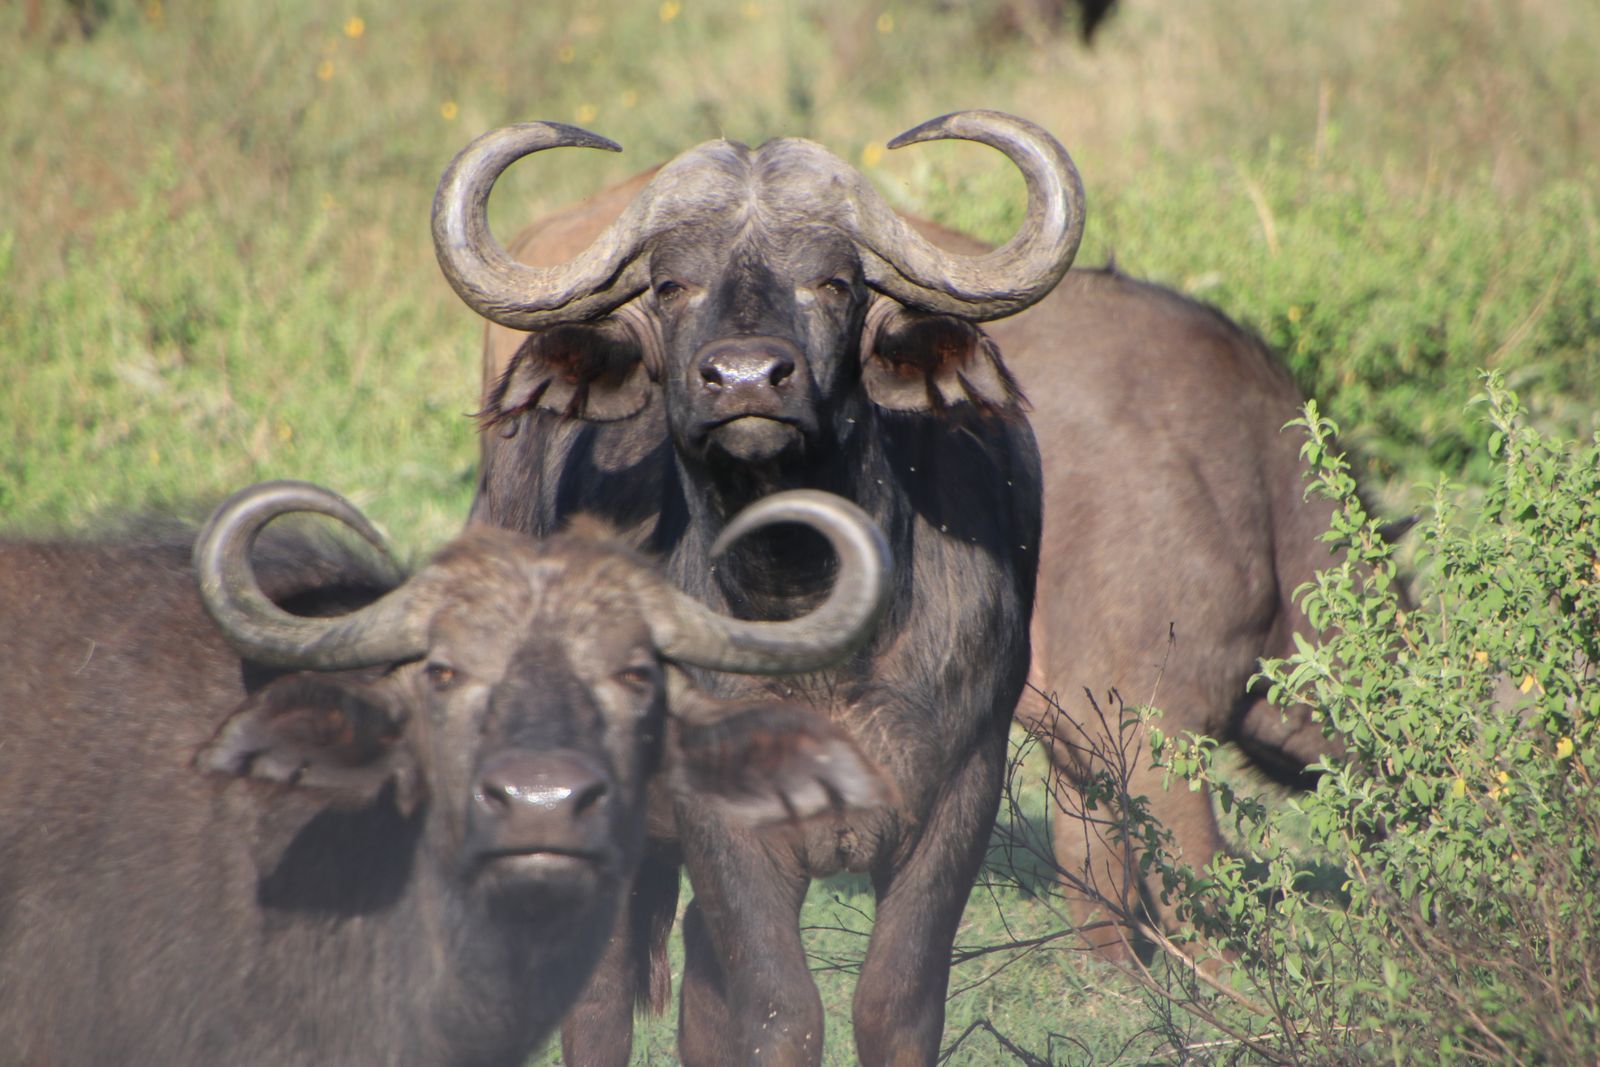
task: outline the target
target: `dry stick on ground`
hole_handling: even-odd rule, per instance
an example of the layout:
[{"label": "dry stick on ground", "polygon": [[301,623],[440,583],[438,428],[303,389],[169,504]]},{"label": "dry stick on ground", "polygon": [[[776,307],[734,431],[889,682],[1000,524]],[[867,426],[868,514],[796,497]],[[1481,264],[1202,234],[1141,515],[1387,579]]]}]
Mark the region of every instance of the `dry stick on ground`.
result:
[{"label": "dry stick on ground", "polygon": [[1023,1049],[998,1031],[987,1018],[979,1018],[971,1023],[955,1041],[941,1053],[938,1063],[946,1063],[967,1039],[979,1030],[987,1031],[1000,1045],[1018,1061],[1029,1067],[1053,1067],[1049,1061]]}]

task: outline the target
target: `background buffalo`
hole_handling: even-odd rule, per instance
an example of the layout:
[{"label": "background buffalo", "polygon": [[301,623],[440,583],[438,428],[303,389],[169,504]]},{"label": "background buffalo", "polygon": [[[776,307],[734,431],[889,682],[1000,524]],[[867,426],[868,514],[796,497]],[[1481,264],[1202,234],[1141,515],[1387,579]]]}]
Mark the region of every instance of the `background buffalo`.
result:
[{"label": "background buffalo", "polygon": [[[809,881],[848,871],[871,874],[878,912],[853,1004],[854,1040],[862,1063],[932,1062],[939,1049],[950,947],[1000,799],[1008,718],[1024,683],[1039,534],[1039,458],[1005,361],[974,324],[1009,314],[1049,293],[1072,260],[1083,224],[1081,186],[1068,156],[1047,132],[1010,115],[964,111],[926,122],[895,143],[964,138],[999,148],[1024,175],[1028,217],[1004,247],[972,256],[944,253],[900,219],[850,166],[811,141],[774,140],[754,149],[724,140],[692,148],[641,183],[618,217],[566,262],[542,268],[511,259],[489,232],[485,208],[492,184],[515,158],[555,146],[615,147],[580,129],[538,122],[488,133],[467,147],[443,175],[433,227],[442,268],[464,301],[496,324],[533,330],[486,393],[483,467],[474,518],[541,536],[586,510],[640,525],[676,583],[693,596],[755,618],[783,618],[810,603],[827,579],[829,564],[808,541],[769,536],[708,567],[705,550],[744,503],[788,487],[827,488],[857,501],[884,530],[897,562],[884,621],[861,656],[786,689],[849,732],[894,782],[895,800],[881,811],[801,832],[742,829],[693,799],[675,803],[676,837],[695,896],[686,911],[680,1048],[687,1063],[820,1063],[825,1020],[794,925]],[[623,1063],[632,999],[651,1000],[640,931],[665,929],[676,901],[675,875],[646,871],[632,900],[636,917],[563,1034],[569,1059]],[[779,691],[707,679],[718,692],[751,696]]]},{"label": "background buffalo", "polygon": [[[1181,856],[1200,867],[1224,844],[1207,792],[1162,789],[1161,776],[1140,754],[1143,738],[1122,736],[1119,706],[1103,719],[1083,691],[1091,690],[1103,711],[1114,691],[1131,704],[1148,701],[1164,708],[1163,727],[1237,741],[1251,762],[1280,782],[1304,787],[1308,764],[1343,747],[1310,722],[1303,708],[1287,718],[1247,685],[1263,656],[1284,657],[1310,628],[1291,594],[1333,558],[1319,536],[1327,529],[1332,505],[1305,493],[1300,435],[1283,431],[1303,401],[1282,365],[1258,339],[1207,306],[1111,270],[1078,269],[1036,305],[986,329],[1026,398],[1041,452],[1045,500],[1040,595],[1033,620],[1031,687],[1017,711],[1022,720],[1045,737],[1055,766],[1076,789],[1119,762],[1106,757],[1133,752],[1127,786],[1173,834]],[[478,506],[537,528],[535,516],[576,507],[603,508],[650,528],[657,520],[643,486],[661,484],[660,454],[606,443],[639,438],[590,430],[601,458],[591,466],[639,488],[610,490],[606,476],[546,478],[534,492],[515,496],[507,457],[529,455],[500,429],[519,359],[530,363],[534,344],[578,343],[571,328],[545,341],[491,325],[484,350],[483,389],[495,426],[483,436],[485,491]],[[1141,859],[1103,819],[1085,819],[1075,798],[1054,812],[1054,851],[1080,923],[1106,917],[1084,889],[1170,926],[1171,910],[1141,877]],[[579,255],[637,197],[653,170],[529,226],[511,245],[512,254],[535,263],[560,263]],[[927,220],[912,220],[922,234],[949,250],[977,256],[990,246]],[[1130,930],[1094,927],[1085,936],[1113,957],[1123,952]],[[558,380],[536,403],[560,412],[574,395]]]}]

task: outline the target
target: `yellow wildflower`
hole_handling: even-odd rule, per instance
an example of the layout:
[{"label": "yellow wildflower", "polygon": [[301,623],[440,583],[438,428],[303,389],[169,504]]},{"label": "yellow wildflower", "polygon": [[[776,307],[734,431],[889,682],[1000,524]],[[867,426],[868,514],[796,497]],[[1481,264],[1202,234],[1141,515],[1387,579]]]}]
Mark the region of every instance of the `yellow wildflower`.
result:
[{"label": "yellow wildflower", "polygon": [[882,159],[885,152],[885,147],[883,143],[874,141],[865,145],[861,152],[861,163],[868,168],[877,166]]},{"label": "yellow wildflower", "polygon": [[577,108],[575,114],[575,121],[580,125],[589,123],[593,121],[598,113],[596,107],[589,103],[582,103]]},{"label": "yellow wildflower", "polygon": [[[1519,686],[1519,691],[1524,694],[1529,693],[1538,683],[1535,677],[1529,672],[1522,680]],[[1541,694],[1543,691],[1543,687],[1539,686]]]},{"label": "yellow wildflower", "polygon": [[754,0],[747,0],[740,8],[742,14],[745,19],[752,21],[758,20],[762,13],[761,5],[752,1]]},{"label": "yellow wildflower", "polygon": [[891,12],[885,11],[879,15],[876,21],[876,29],[881,34],[889,34],[893,32],[895,23],[894,16]]},{"label": "yellow wildflower", "polygon": [[1287,309],[1286,316],[1291,323],[1295,323],[1299,322],[1302,316],[1302,309],[1297,305],[1292,305]]},{"label": "yellow wildflower", "polygon": [[352,16],[347,19],[343,25],[343,31],[346,37],[353,39],[359,38],[363,36],[365,29],[365,21],[359,16]]},{"label": "yellow wildflower", "polygon": [[682,7],[680,0],[664,0],[659,9],[659,15],[660,19],[663,23],[672,21],[681,13]]},{"label": "yellow wildflower", "polygon": [[439,110],[442,118],[446,121],[452,121],[458,116],[459,112],[458,104],[453,100],[446,100],[441,105]]},{"label": "yellow wildflower", "polygon": [[316,69],[316,76],[319,80],[328,81],[333,77],[335,69],[332,59],[325,59],[321,61]]},{"label": "yellow wildflower", "polygon": [[1574,743],[1570,737],[1563,736],[1558,741],[1556,745],[1555,751],[1557,759],[1567,759],[1574,753]]},{"label": "yellow wildflower", "polygon": [[1474,660],[1481,666],[1487,664],[1489,658],[1488,653],[1484,650],[1478,650],[1473,653]]}]

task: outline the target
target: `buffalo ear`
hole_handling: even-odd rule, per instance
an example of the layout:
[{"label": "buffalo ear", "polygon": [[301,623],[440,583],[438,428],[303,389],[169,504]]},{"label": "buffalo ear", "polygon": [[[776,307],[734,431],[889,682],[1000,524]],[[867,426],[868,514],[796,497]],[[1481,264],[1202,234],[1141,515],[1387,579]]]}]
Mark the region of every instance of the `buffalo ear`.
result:
[{"label": "buffalo ear", "polygon": [[674,708],[670,762],[673,787],[702,799],[714,799],[742,820],[753,823],[800,819],[830,811],[878,806],[890,802],[894,792],[891,784],[842,729],[805,707],[773,701],[724,704],[694,691]]},{"label": "buffalo ear", "polygon": [[986,410],[1013,408],[1022,402],[1020,389],[1000,358],[999,351],[987,334],[973,324],[952,316],[924,313],[884,301],[870,313],[861,349],[864,355],[862,374],[867,394],[877,407],[900,412],[938,412],[967,402]]},{"label": "buffalo ear", "polygon": [[215,774],[262,779],[282,784],[330,791],[336,799],[357,806],[371,802],[389,781],[395,782],[397,803],[408,816],[419,798],[420,782],[415,763],[404,741],[404,717],[396,714],[377,685],[313,673],[284,675],[249,696],[200,750],[194,763],[200,770]]},{"label": "buffalo ear", "polygon": [[649,400],[652,385],[635,323],[610,317],[599,322],[558,326],[530,333],[491,390],[486,405],[478,416],[485,429],[535,408],[567,417],[599,422],[617,421],[636,415]]}]

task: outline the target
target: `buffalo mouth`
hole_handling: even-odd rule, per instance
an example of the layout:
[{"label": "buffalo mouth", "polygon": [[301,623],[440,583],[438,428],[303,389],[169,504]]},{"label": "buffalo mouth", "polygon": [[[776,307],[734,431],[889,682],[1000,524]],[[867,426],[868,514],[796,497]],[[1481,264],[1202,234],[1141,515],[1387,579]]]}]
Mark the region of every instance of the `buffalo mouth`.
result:
[{"label": "buffalo mouth", "polygon": [[712,424],[704,434],[709,449],[743,463],[752,464],[769,462],[802,445],[805,435],[798,423],[791,418],[759,414],[742,414],[726,418]]},{"label": "buffalo mouth", "polygon": [[473,859],[478,875],[500,892],[529,893],[567,897],[591,894],[613,875],[614,865],[609,854],[601,850],[541,845],[521,845],[481,850]]}]

